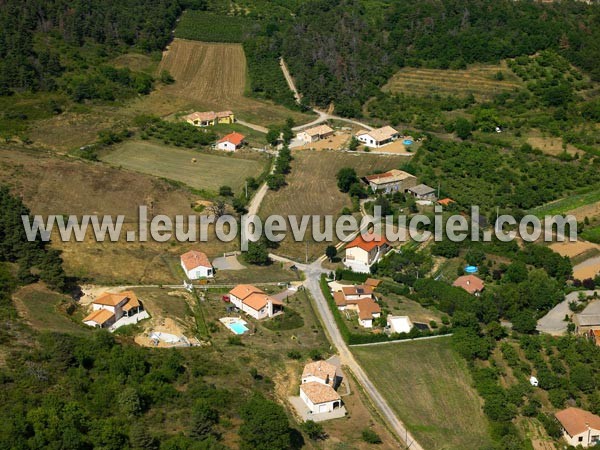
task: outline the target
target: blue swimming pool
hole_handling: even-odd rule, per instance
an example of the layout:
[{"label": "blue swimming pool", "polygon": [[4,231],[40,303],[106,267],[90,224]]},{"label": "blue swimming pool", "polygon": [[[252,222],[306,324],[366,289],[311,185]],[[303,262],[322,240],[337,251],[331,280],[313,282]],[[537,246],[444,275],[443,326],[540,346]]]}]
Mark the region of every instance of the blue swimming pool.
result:
[{"label": "blue swimming pool", "polygon": [[235,334],[240,335],[245,333],[248,329],[245,325],[239,322],[233,322],[228,325],[228,326]]},{"label": "blue swimming pool", "polygon": [[407,145],[411,145],[413,144],[413,140],[408,139],[404,139],[406,140],[403,140],[403,144],[409,146]]},{"label": "blue swimming pool", "polygon": [[478,270],[479,269],[475,266],[468,266],[463,270],[467,273],[476,273]]}]

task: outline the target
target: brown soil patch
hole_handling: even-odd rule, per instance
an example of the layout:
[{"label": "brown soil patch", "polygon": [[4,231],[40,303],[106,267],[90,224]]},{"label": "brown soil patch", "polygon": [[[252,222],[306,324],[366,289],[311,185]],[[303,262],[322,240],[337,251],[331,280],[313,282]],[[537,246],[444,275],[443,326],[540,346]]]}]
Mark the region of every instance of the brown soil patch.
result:
[{"label": "brown soil patch", "polygon": [[562,256],[566,256],[572,258],[592,249],[600,249],[600,245],[585,241],[580,240],[576,242],[559,242],[551,244],[550,247],[552,250],[558,253]]}]

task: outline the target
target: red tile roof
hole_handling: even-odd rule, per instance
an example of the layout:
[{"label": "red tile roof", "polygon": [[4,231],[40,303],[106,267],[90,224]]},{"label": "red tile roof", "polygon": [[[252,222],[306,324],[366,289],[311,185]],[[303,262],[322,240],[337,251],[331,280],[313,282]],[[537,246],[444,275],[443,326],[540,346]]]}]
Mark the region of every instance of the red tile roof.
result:
[{"label": "red tile roof", "polygon": [[94,311],[84,318],[83,321],[84,322],[92,321],[100,325],[102,325],[114,317],[114,313],[107,309],[102,309]]},{"label": "red tile roof", "polygon": [[346,249],[358,247],[368,252],[372,250],[373,248],[382,246],[389,243],[385,237],[380,236],[370,233],[366,236],[368,240],[367,240],[360,234],[352,241],[346,245]]},{"label": "red tile roof", "polygon": [[218,143],[229,142],[237,146],[242,144],[245,138],[245,136],[239,133],[235,132],[228,134],[218,141]]},{"label": "red tile roof", "polygon": [[202,252],[194,250],[191,250],[181,255],[180,259],[182,263],[188,271],[194,269],[198,267],[204,267],[213,268],[206,254]]},{"label": "red tile roof", "polygon": [[584,432],[588,430],[587,426],[595,430],[600,430],[600,417],[587,411],[575,407],[571,407],[555,413],[556,418],[571,437]]},{"label": "red tile roof", "polygon": [[449,198],[445,198],[443,199],[439,199],[437,203],[443,206],[447,206],[452,203],[455,203],[455,201]]},{"label": "red tile roof", "polygon": [[374,314],[381,313],[381,308],[376,302],[371,299],[366,299],[358,303],[359,314],[359,318],[362,320],[372,319]]},{"label": "red tile roof", "polygon": [[481,279],[474,275],[466,275],[458,277],[454,282],[453,286],[462,288],[471,294],[482,291],[484,288],[484,283]]}]

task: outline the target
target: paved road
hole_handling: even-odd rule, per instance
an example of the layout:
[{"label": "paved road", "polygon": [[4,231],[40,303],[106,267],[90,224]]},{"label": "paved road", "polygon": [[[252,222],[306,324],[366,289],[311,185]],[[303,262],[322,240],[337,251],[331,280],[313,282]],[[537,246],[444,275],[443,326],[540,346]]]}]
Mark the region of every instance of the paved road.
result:
[{"label": "paved road", "polygon": [[[293,263],[304,272],[306,279],[304,285],[309,291],[314,299],[318,312],[322,319],[323,324],[332,344],[336,347],[341,363],[350,369],[377,409],[399,438],[406,442],[406,447],[415,450],[424,450],[408,431],[404,425],[397,417],[386,401],[377,390],[362,368],[355,359],[340,333],[328,304],[321,290],[320,283],[321,275],[329,272],[321,267],[322,258],[310,264]],[[270,257],[274,260],[284,262],[291,261],[271,253]]]}]

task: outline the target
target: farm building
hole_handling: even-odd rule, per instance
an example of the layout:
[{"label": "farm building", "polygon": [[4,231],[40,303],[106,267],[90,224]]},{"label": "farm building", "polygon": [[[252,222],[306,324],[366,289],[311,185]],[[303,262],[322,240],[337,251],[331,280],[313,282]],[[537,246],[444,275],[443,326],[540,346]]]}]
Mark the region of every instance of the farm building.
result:
[{"label": "farm building", "polygon": [[387,172],[379,174],[370,175],[364,178],[365,181],[369,186],[373,192],[381,192],[387,194],[395,192],[405,192],[410,188],[417,184],[417,178],[414,176],[404,171],[396,169],[394,169]]},{"label": "farm building", "polygon": [[335,131],[327,125],[320,125],[302,131],[297,134],[296,138],[306,144],[307,144],[321,140],[333,135]]},{"label": "farm building", "polygon": [[465,275],[459,277],[453,282],[453,286],[462,288],[469,293],[478,297],[483,290],[485,286],[484,281],[474,275]]},{"label": "farm building", "polygon": [[389,328],[390,333],[409,333],[413,327],[413,323],[408,316],[399,316],[387,315],[387,324]]},{"label": "farm building", "polygon": [[123,317],[131,317],[143,310],[143,308],[136,295],[131,291],[124,291],[118,294],[112,293],[104,293],[92,302],[92,312],[82,320],[87,326],[102,328],[108,328],[118,320]]},{"label": "farm building", "polygon": [[330,386],[316,381],[300,384],[300,397],[307,406],[312,414],[329,413],[342,407],[342,403],[340,395]]},{"label": "farm building", "polygon": [[411,194],[415,198],[418,200],[422,200],[435,201],[436,199],[436,191],[435,189],[424,184],[420,184],[415,186],[414,186],[407,189],[407,192]]},{"label": "farm building", "polygon": [[370,235],[367,241],[361,234],[351,242],[346,245],[345,252],[345,256],[343,262],[346,267],[356,272],[365,273],[369,273],[372,265],[377,262],[388,252],[391,247],[385,237]]},{"label": "farm building", "polygon": [[221,150],[228,151],[235,151],[240,148],[241,148],[244,143],[245,136],[237,132],[233,132],[225,136],[217,142],[216,147]]},{"label": "farm building", "polygon": [[310,382],[316,382],[336,388],[338,380],[336,373],[336,366],[325,361],[315,361],[305,365],[302,375],[302,384]]},{"label": "farm building", "polygon": [[374,130],[361,130],[355,135],[359,142],[360,142],[371,148],[378,148],[390,143],[398,139],[400,135],[398,131],[393,128],[389,126],[385,126]]},{"label": "farm building", "polygon": [[366,328],[372,328],[374,319],[381,317],[381,309],[378,303],[377,303],[372,299],[366,299],[357,303],[358,311],[358,321],[360,325]]},{"label": "farm building", "polygon": [[232,304],[245,313],[258,320],[270,317],[283,313],[283,303],[280,301],[266,294],[266,293],[252,285],[243,284],[235,287],[229,293],[229,298]]},{"label": "farm building", "polygon": [[214,275],[214,270],[206,254],[202,252],[194,250],[192,250],[185,253],[180,257],[181,265],[188,279],[195,280],[202,278],[212,278]]},{"label": "farm building", "polygon": [[585,448],[594,446],[600,442],[600,417],[587,411],[574,407],[570,407],[556,413],[555,416],[562,428],[564,438],[568,444],[574,447],[579,446]]},{"label": "farm building", "polygon": [[581,334],[589,333],[600,329],[600,300],[594,300],[587,305],[584,310],[579,313],[573,315],[573,322],[576,327],[576,331]]},{"label": "farm building", "polygon": [[206,112],[194,112],[183,117],[184,120],[192,125],[200,127],[213,126],[217,124],[231,124],[235,122],[235,117],[232,111],[223,111],[217,112],[210,111]]}]

